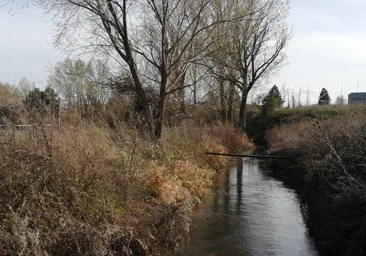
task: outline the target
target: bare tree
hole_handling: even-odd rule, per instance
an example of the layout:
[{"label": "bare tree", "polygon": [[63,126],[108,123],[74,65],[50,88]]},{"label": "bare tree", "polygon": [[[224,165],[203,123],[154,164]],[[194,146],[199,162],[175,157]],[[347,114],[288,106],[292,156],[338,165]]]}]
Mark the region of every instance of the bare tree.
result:
[{"label": "bare tree", "polygon": [[288,14],[289,2],[286,0],[251,0],[246,2],[245,10],[248,14],[248,18],[232,27],[232,32],[234,39],[234,49],[229,58],[230,62],[226,63],[227,66],[235,70],[240,74],[236,84],[241,93],[241,102],[240,107],[238,128],[244,132],[246,124],[246,106],[249,93],[255,85],[259,85],[262,80],[277,71],[284,62],[285,58],[284,49],[290,38],[290,33],[287,28],[286,19]]},{"label": "bare tree", "polygon": [[336,98],[335,103],[337,105],[342,105],[346,104],[346,100],[344,96],[342,95],[340,95]]},{"label": "bare tree", "polygon": [[291,93],[291,100],[292,108],[295,108],[297,104],[296,99],[295,90],[292,90]]},{"label": "bare tree", "polygon": [[18,86],[19,92],[22,97],[25,97],[28,93],[36,88],[36,86],[34,82],[27,79],[27,78],[24,77],[19,81]]},{"label": "bare tree", "polygon": [[[114,60],[120,68],[128,70],[132,79],[136,96],[135,108],[143,117],[149,131],[155,138],[160,138],[162,134],[166,102],[169,95],[178,93],[182,106],[184,105],[184,88],[191,85],[186,83],[187,71],[190,65],[205,56],[210,52],[219,52],[214,58],[214,69],[222,96],[220,101],[223,109],[227,109],[227,116],[233,116],[233,101],[236,90],[235,85],[241,93],[241,102],[239,118],[239,126],[241,130],[245,129],[247,98],[252,88],[279,68],[285,58],[283,51],[290,37],[285,22],[288,9],[288,0],[249,0],[245,1],[223,0],[138,0],[134,1],[120,0],[34,0],[55,16],[58,32],[55,43],[62,48],[81,52],[85,54],[103,54]],[[149,86],[158,92],[157,102],[148,97]]]},{"label": "bare tree", "polygon": [[57,63],[50,71],[48,79],[48,83],[62,98],[69,108],[73,108],[79,111],[83,114],[90,109],[94,109],[99,108],[106,103],[109,97],[109,88],[106,86],[109,85],[109,79],[111,76],[109,69],[105,64],[99,61],[87,61],[66,59],[66,60]]},{"label": "bare tree", "polygon": [[[153,69],[152,73],[153,77],[150,81],[155,81],[159,89],[159,98],[155,113],[155,136],[160,139],[163,126],[166,100],[168,95],[178,91],[182,92],[180,98],[184,100],[183,92],[186,73],[189,63],[208,47],[207,39],[202,32],[212,30],[217,21],[210,21],[204,20],[206,14],[209,10],[208,5],[211,0],[146,0],[145,6],[146,12],[151,15],[145,15],[145,22],[142,35],[145,38],[136,50],[137,53],[144,57]],[[199,37],[200,41],[195,40]]]},{"label": "bare tree", "polygon": [[226,65],[228,58],[233,50],[232,29],[233,26],[235,26],[244,19],[249,14],[244,12],[238,12],[237,10],[243,8],[244,1],[240,2],[233,0],[221,0],[223,1],[214,0],[211,4],[213,10],[211,15],[218,17],[224,17],[228,20],[232,20],[232,22],[218,24],[211,35],[212,45],[207,55],[201,60],[199,64],[205,66],[210,73],[216,80],[215,86],[217,87],[221,116],[221,121],[224,123],[229,121],[233,122],[233,106],[236,90],[235,85],[238,78],[238,72]]},{"label": "bare tree", "polygon": [[301,99],[302,93],[302,88],[299,89],[297,104],[298,102],[298,107],[301,107],[302,105]]},{"label": "bare tree", "polygon": [[[164,114],[167,95],[184,89],[184,77],[186,73],[187,65],[209,47],[208,38],[215,25],[227,21],[215,19],[206,14],[210,11],[209,4],[212,0],[139,0],[130,2],[122,0],[36,0],[47,10],[55,14],[59,33],[55,40],[58,45],[75,46],[84,51],[91,50],[106,53],[123,67],[128,69],[134,82],[136,97],[136,109],[143,114],[150,130],[152,130],[156,139],[161,137],[164,119]],[[156,88],[159,92],[158,102],[153,116],[151,110],[153,106],[148,98],[146,90],[148,86]],[[142,9],[144,15],[140,15]]]},{"label": "bare tree", "polygon": [[[290,38],[290,33],[287,28],[286,19],[288,14],[289,4],[289,0],[259,0],[237,1],[228,0],[224,1],[215,1],[216,14],[226,10],[220,15],[228,15],[237,22],[217,26],[216,29],[223,35],[222,40],[215,38],[214,46],[211,50],[208,60],[204,64],[210,71],[217,80],[220,90],[220,94],[229,93],[229,101],[225,102],[224,97],[220,97],[221,109],[226,108],[226,103],[228,106],[227,116],[232,116],[232,100],[236,90],[235,87],[240,91],[240,107],[238,128],[244,132],[246,124],[246,108],[249,92],[256,86],[263,84],[263,80],[269,78],[269,76],[279,70],[285,59],[284,49]],[[224,87],[226,81],[229,85],[230,89],[225,92]],[[243,19],[236,19],[232,17],[243,17]],[[227,118],[223,114],[222,118]]]},{"label": "bare tree", "polygon": [[152,117],[146,92],[136,63],[136,59],[131,39],[130,20],[132,16],[131,12],[132,6],[127,4],[127,0],[116,1],[110,0],[100,1],[102,0],[36,0],[37,3],[54,15],[56,25],[58,29],[58,33],[55,39],[55,44],[65,50],[78,50],[84,53],[91,53],[95,54],[100,53],[106,54],[112,58],[124,68],[128,69],[134,83],[134,89],[136,96],[135,109],[143,116],[148,128],[152,130]]}]

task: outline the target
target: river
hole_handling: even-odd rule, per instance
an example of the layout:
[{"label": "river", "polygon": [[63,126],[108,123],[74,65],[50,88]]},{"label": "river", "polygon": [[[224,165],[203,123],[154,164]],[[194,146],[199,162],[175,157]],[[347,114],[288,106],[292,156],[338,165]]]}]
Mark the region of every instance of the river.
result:
[{"label": "river", "polygon": [[235,164],[228,174],[220,179],[212,195],[198,210],[193,222],[187,255],[194,256],[286,256],[315,256],[319,255],[312,240],[309,236],[304,221],[303,211],[299,199],[294,191],[285,187],[283,183],[270,176],[265,162],[258,160],[250,160],[240,161]]}]

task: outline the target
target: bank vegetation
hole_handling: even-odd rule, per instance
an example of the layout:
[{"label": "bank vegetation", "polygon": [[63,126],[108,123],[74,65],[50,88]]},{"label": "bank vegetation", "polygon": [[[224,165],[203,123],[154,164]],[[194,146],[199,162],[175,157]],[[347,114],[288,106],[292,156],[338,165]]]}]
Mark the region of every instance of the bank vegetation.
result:
[{"label": "bank vegetation", "polygon": [[83,119],[75,114],[63,113],[62,126],[46,125],[43,119],[38,119],[32,127],[0,129],[0,206],[0,255],[170,255],[182,250],[183,243],[189,229],[192,210],[210,191],[215,175],[226,168],[228,161],[225,157],[216,157],[204,155],[204,151],[228,152],[232,150],[250,150],[252,145],[245,135],[237,133],[233,127],[223,125],[199,127],[190,125],[167,129],[159,145],[146,138],[133,126],[124,123],[116,124],[113,128],[109,128],[107,123]]},{"label": "bank vegetation", "polygon": [[366,251],[365,223],[366,219],[366,168],[366,108],[362,106],[346,106],[338,108],[333,107],[320,108],[312,113],[322,113],[322,115],[304,118],[277,125],[267,133],[270,151],[279,154],[288,154],[293,156],[294,160],[290,164],[282,165],[277,163],[275,170],[276,174],[298,190],[308,205],[308,222],[311,232],[320,248],[328,255],[364,255]]}]

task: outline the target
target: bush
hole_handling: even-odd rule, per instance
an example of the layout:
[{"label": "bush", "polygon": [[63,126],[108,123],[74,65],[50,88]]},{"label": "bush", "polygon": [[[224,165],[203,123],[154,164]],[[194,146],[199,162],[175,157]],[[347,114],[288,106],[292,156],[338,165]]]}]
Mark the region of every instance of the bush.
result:
[{"label": "bush", "polygon": [[25,130],[0,130],[0,254],[11,255],[161,255],[181,249],[184,238],[189,229],[191,212],[195,203],[209,192],[215,175],[215,167],[223,167],[228,160],[204,155],[205,151],[218,151],[227,152],[231,143],[236,140],[235,149],[247,150],[251,145],[246,138],[236,134],[232,128],[224,127],[206,129],[183,127],[167,130],[160,145],[143,138],[140,132],[126,125],[116,124],[114,129],[109,129],[101,120],[98,124],[69,115],[63,122],[61,129],[41,125]]},{"label": "bush", "polygon": [[343,115],[337,118],[319,121],[311,120],[279,126],[270,131],[268,135],[272,152],[285,148],[294,148],[301,149],[303,153],[301,162],[305,167],[304,172],[299,174],[303,176],[303,183],[307,192],[303,195],[307,198],[310,229],[316,240],[326,252],[336,255],[364,255],[366,251],[365,235],[366,221],[366,127],[365,109],[355,109],[350,115]]}]

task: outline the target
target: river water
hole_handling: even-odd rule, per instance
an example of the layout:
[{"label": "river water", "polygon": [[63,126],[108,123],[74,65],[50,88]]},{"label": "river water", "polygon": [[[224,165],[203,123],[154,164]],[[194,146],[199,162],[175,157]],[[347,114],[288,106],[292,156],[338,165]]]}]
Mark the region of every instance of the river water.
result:
[{"label": "river water", "polygon": [[198,256],[294,256],[302,255],[307,256],[314,256],[319,255],[312,240],[309,236],[304,222],[302,206],[295,192],[287,188],[279,181],[270,176],[265,162],[257,160],[238,161],[225,177],[221,178],[211,196],[198,210],[193,223],[187,255]]}]

